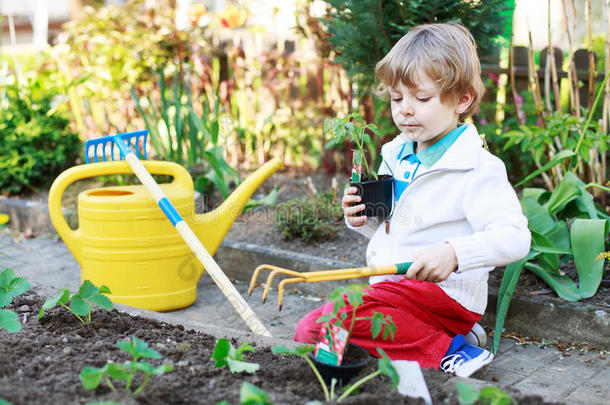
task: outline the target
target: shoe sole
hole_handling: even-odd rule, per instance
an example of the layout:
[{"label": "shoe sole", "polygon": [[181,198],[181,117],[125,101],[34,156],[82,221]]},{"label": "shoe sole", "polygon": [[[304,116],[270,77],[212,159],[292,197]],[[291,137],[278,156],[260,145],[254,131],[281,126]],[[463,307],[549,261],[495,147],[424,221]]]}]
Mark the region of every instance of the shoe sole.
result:
[{"label": "shoe sole", "polygon": [[477,356],[476,362],[474,359],[468,362],[455,371],[455,374],[460,377],[468,377],[488,364],[493,360],[494,356],[491,352],[487,352],[487,355],[483,358],[479,359]]}]

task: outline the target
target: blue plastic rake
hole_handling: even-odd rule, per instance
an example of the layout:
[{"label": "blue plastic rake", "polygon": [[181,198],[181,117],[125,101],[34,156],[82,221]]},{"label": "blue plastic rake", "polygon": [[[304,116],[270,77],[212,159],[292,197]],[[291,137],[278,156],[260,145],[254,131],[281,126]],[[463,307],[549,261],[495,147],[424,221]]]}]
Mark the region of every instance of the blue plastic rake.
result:
[{"label": "blue plastic rake", "polygon": [[[137,131],[87,140],[85,144],[85,159],[87,164],[90,163],[90,153],[91,151],[94,162],[99,162],[99,156],[101,155],[102,161],[115,160],[115,144],[120,145],[117,138],[120,138],[128,149],[135,151],[136,156],[140,159],[140,148],[142,151],[143,159],[147,159],[147,142],[148,130]],[[119,146],[119,160],[125,160],[126,152]],[[108,145],[110,145],[110,149],[108,151]]]}]

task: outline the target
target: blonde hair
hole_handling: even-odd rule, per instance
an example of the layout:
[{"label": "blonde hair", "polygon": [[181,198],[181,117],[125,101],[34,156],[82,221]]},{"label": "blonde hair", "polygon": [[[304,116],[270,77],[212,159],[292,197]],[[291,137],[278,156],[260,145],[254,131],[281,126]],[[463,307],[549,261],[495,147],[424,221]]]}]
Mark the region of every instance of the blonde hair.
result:
[{"label": "blonde hair", "polygon": [[440,23],[421,25],[413,28],[399,40],[382,60],[377,63],[375,70],[376,75],[380,83],[377,91],[378,95],[386,94],[389,89],[396,87],[400,80],[406,87],[416,87],[422,73],[428,76],[440,86],[440,97],[442,102],[451,99],[457,100],[460,95],[470,92],[474,95],[472,103],[460,117],[462,119],[472,114],[479,104],[485,90],[481,77],[481,68],[474,39],[469,31],[463,25]]}]

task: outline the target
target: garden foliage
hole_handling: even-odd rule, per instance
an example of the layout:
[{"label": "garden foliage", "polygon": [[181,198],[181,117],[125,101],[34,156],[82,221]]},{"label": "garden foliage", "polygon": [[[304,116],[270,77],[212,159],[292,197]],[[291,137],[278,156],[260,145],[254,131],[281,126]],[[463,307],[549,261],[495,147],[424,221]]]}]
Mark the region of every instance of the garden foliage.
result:
[{"label": "garden foliage", "polygon": [[[238,174],[225,160],[223,154],[223,144],[226,134],[222,134],[223,127],[223,116],[220,112],[220,101],[217,91],[212,103],[204,93],[198,101],[193,97],[189,84],[184,78],[181,71],[175,74],[168,87],[163,69],[159,69],[155,77],[159,90],[159,101],[148,95],[144,96],[141,101],[133,87],[131,91],[133,98],[150,134],[150,139],[158,159],[173,161],[186,166],[193,176],[195,189],[202,193],[208,193],[210,184],[216,186],[225,199],[228,195],[231,179],[238,184],[240,180]],[[196,109],[195,101],[202,102],[198,113]],[[224,120],[230,120],[225,115]]]},{"label": "garden foliage", "polygon": [[333,191],[325,193],[318,193],[311,199],[297,199],[289,200],[276,206],[275,215],[276,227],[287,240],[300,239],[306,242],[314,242],[328,240],[335,236],[343,219],[343,212],[340,205],[334,198]]},{"label": "garden foliage", "polygon": [[49,86],[44,77],[38,75],[33,77],[15,74],[7,77],[8,83],[0,85],[0,189],[3,193],[14,194],[32,193],[49,186],[55,177],[65,169],[73,165],[81,150],[81,143],[78,136],[70,130],[68,117],[60,111],[61,97],[59,91]]}]

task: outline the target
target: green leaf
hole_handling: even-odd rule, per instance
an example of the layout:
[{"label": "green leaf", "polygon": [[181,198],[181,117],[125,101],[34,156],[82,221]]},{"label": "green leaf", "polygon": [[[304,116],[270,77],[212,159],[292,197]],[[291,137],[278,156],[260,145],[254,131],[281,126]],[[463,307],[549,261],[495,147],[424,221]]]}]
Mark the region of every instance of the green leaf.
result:
[{"label": "green leaf", "polygon": [[79,294],[74,294],[71,299],[70,307],[73,313],[80,316],[84,316],[89,314],[91,310],[91,304],[87,303]]},{"label": "green leaf", "polygon": [[213,351],[212,358],[215,362],[215,368],[219,368],[227,365],[227,359],[231,351],[232,346],[228,340],[224,338],[219,338],[217,341]]},{"label": "green leaf", "polygon": [[6,268],[0,275],[0,308],[1,308],[7,305],[11,302],[13,298],[24,293],[30,288],[30,284],[25,278],[19,277],[14,277],[14,270]]},{"label": "green leaf", "polygon": [[523,259],[506,266],[499,291],[498,296],[493,344],[492,345],[492,353],[497,353],[506,316],[510,302],[520,274],[526,262],[534,258],[541,253],[530,251],[530,253]]},{"label": "green leaf", "polygon": [[169,372],[173,370],[173,365],[171,364],[163,364],[153,369],[152,372],[153,375],[161,375],[167,372]]},{"label": "green leaf", "polygon": [[115,363],[109,363],[104,366],[106,370],[105,369],[106,372],[111,378],[119,380],[127,380],[128,377],[130,373],[129,372],[123,365]]},{"label": "green leaf", "polygon": [[524,214],[528,220],[528,225],[529,229],[543,235],[545,235],[552,231],[557,225],[551,214],[540,204],[532,198],[522,198],[520,201],[521,206]]},{"label": "green leaf", "polygon": [[390,359],[382,349],[378,347],[377,351],[381,356],[378,361],[378,369],[384,374],[390,378],[392,382],[392,386],[395,388],[399,385],[400,378],[398,373],[392,364]]},{"label": "green leaf", "polygon": [[371,330],[372,338],[374,339],[378,336],[386,322],[386,320],[384,314],[378,312],[374,312],[371,319]]},{"label": "green leaf", "polygon": [[83,298],[86,299],[94,295],[100,294],[98,288],[93,285],[89,280],[84,280],[84,281],[79,289],[78,295]]},{"label": "green leaf", "polygon": [[117,345],[119,348],[132,356],[136,362],[141,357],[157,359],[161,358],[159,353],[153,349],[149,348],[147,343],[141,339],[140,339],[135,336],[130,340],[117,341]]},{"label": "green leaf", "polygon": [[480,396],[479,392],[477,391],[475,387],[469,384],[465,383],[461,381],[457,381],[456,386],[458,393],[458,399],[460,404],[469,405],[476,403]]},{"label": "green leaf", "polygon": [[[571,255],[570,232],[565,221],[557,221],[555,228],[548,232],[545,235],[557,249],[569,250]],[[561,253],[560,251],[556,253]]]},{"label": "green leaf", "polygon": [[604,259],[598,260],[594,260],[600,253],[605,251],[604,247],[605,239],[608,234],[608,221],[600,219],[576,219],[572,225],[571,232],[571,239],[575,265],[578,273],[579,283],[578,290],[581,297],[586,298],[593,296],[597,291],[604,273]]},{"label": "green leaf", "polygon": [[236,349],[235,350],[232,357],[236,360],[243,360],[243,353],[247,351],[250,352],[255,352],[255,348],[253,346],[246,342],[244,342]]},{"label": "green leaf", "polygon": [[130,369],[142,372],[146,374],[147,375],[151,375],[153,371],[153,367],[148,362],[142,361],[139,361],[135,362],[131,362],[127,367]]},{"label": "green leaf", "polygon": [[44,314],[45,310],[53,309],[57,304],[64,304],[64,305],[68,302],[70,293],[68,289],[64,288],[56,295],[46,299],[37,317],[39,321]]},{"label": "green leaf", "polygon": [[581,298],[575,283],[569,278],[553,272],[546,269],[533,263],[526,263],[525,267],[543,280],[562,298],[569,301],[577,301]]},{"label": "green leaf", "polygon": [[83,386],[87,390],[91,390],[96,389],[99,385],[104,375],[105,370],[91,367],[85,367],[81,372],[79,376]]},{"label": "green leaf", "polygon": [[111,294],[111,290],[107,286],[103,285],[99,288],[99,293],[102,294]]},{"label": "green leaf", "polygon": [[484,386],[480,391],[480,402],[491,405],[509,405],[512,403],[512,399],[510,395],[503,391],[499,388],[494,386]]},{"label": "green leaf", "polygon": [[94,295],[89,298],[88,301],[93,303],[102,308],[108,310],[112,310],[113,308],[113,304],[111,300],[107,297],[103,295]]},{"label": "green leaf", "polygon": [[11,333],[15,333],[20,331],[22,327],[19,321],[18,315],[12,311],[5,309],[0,309],[0,329],[4,329]]},{"label": "green leaf", "polygon": [[[555,249],[551,241],[543,235],[540,234],[534,231],[531,231],[532,242],[531,243],[531,249],[537,251],[541,251],[538,249]],[[559,257],[557,253],[544,253],[539,256],[539,260],[550,270],[557,272],[559,268]]]},{"label": "green leaf", "polygon": [[250,383],[243,381],[240,391],[240,405],[273,405],[269,400],[269,395],[265,391]]},{"label": "green leaf", "polygon": [[518,183],[514,187],[518,187],[535,177],[544,172],[559,164],[568,158],[575,155],[574,151],[565,149],[561,151],[539,169],[531,173]]},{"label": "green leaf", "polygon": [[256,372],[260,368],[259,364],[237,360],[231,358],[227,358],[227,363],[230,370],[233,373],[245,372],[252,373]]},{"label": "green leaf", "polygon": [[11,405],[10,403],[2,398],[0,398],[0,405]]},{"label": "green leaf", "polygon": [[580,187],[585,185],[571,172],[567,172],[552,193],[548,201],[544,204],[544,208],[547,209],[550,214],[556,213],[562,209],[571,201],[577,198],[581,195]]},{"label": "green leaf", "polygon": [[289,349],[282,345],[278,345],[271,348],[272,352],[276,354],[284,354],[302,356],[300,357],[306,356],[308,352],[313,352],[315,346],[311,345],[300,345],[293,349]]}]

